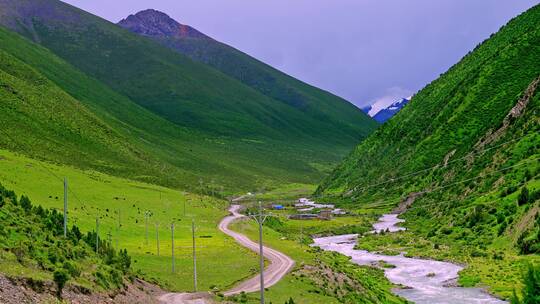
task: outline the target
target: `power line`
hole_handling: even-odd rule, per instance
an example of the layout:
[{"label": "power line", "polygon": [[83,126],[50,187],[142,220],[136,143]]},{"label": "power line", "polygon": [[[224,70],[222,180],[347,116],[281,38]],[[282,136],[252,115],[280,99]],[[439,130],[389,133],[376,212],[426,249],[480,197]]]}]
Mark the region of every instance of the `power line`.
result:
[{"label": "power line", "polygon": [[[522,161],[518,164],[506,167],[490,172],[483,176],[477,176],[470,178],[451,183],[445,184],[431,189],[424,192],[425,193],[431,193],[435,191],[449,187],[457,184],[469,182],[469,181],[486,177],[486,176],[511,169],[517,167],[522,166],[531,162],[540,160],[540,157],[535,159],[531,159]],[[402,200],[402,198],[395,198],[397,199],[392,199],[384,201],[380,201],[373,209],[377,209],[384,206],[389,206],[394,205]]]},{"label": "power line", "polygon": [[[440,205],[446,203],[454,202],[458,201],[456,199],[443,201],[439,201],[435,202],[435,201],[436,200],[433,199],[429,200],[433,202],[434,203],[427,204],[423,204],[419,206],[411,207],[407,208],[407,211],[417,209],[422,209],[426,207]],[[501,199],[496,199],[498,200],[494,200],[485,202],[480,202],[487,204],[499,201]],[[519,187],[528,183],[526,182],[521,182],[514,186]],[[392,205],[388,204],[386,205],[382,205],[378,207],[388,207]],[[483,195],[479,195],[474,199],[481,197]],[[376,207],[374,207],[370,209],[376,209]]]},{"label": "power line", "polygon": [[[400,176],[388,179],[384,181],[372,184],[359,188],[357,186],[352,189],[355,191],[363,191],[370,188],[393,182],[412,176],[435,169],[441,167],[440,163],[436,164],[436,165],[405,174]],[[467,159],[476,154],[480,154],[502,146],[512,142],[515,142],[521,139],[530,135],[531,134],[527,134],[499,144],[482,150],[477,152],[471,152],[464,156],[463,157],[446,162],[445,167],[449,164],[452,164],[459,161]]]}]

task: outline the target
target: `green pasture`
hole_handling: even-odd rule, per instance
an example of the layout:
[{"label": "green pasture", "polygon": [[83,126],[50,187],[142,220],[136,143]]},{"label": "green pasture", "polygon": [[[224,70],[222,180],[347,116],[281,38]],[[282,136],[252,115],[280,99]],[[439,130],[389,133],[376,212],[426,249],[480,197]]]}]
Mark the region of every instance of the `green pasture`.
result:
[{"label": "green pasture", "polygon": [[[192,290],[192,246],[191,223],[195,220],[198,267],[198,281],[200,290],[208,290],[215,287],[223,289],[254,273],[257,262],[256,256],[252,253],[236,244],[217,229],[217,224],[227,213],[227,203],[210,197],[195,195],[158,186],[110,176],[92,171],[82,171],[69,167],[44,163],[2,150],[0,154],[0,180],[5,187],[16,191],[20,195],[27,194],[33,202],[48,208],[63,210],[63,177],[67,177],[69,188],[69,207],[68,218],[69,224],[77,224],[84,232],[96,229],[96,218],[99,218],[99,234],[104,239],[110,239],[114,245],[127,249],[133,260],[134,269],[140,272],[145,279],[156,282],[169,290],[188,291]],[[171,223],[175,224],[174,238],[176,271],[172,273]],[[149,212],[148,223],[148,245],[146,241],[145,212]],[[160,256],[157,255],[156,224],[160,242]]]}]

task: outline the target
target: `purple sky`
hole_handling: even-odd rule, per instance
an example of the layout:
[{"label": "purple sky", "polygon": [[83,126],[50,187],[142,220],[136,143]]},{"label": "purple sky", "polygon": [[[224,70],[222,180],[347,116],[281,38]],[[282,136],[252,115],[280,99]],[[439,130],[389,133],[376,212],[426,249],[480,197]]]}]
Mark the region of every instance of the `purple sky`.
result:
[{"label": "purple sky", "polygon": [[190,25],[214,38],[237,48],[295,77],[345,98],[359,106],[375,103],[390,103],[399,97],[408,97],[444,72],[477,44],[496,31],[510,19],[538,2],[534,0],[507,1],[501,0],[317,0],[132,0],[64,0],[69,3],[114,22],[143,9],[152,8],[163,11],[181,23]]}]

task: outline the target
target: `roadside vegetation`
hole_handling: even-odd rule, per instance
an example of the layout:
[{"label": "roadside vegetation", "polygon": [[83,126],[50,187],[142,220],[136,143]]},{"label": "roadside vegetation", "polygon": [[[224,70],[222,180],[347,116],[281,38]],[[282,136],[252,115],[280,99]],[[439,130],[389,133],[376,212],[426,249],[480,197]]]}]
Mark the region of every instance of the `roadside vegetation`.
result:
[{"label": "roadside vegetation", "polygon": [[[14,192],[0,185],[0,266],[5,275],[15,277],[22,277],[32,281],[31,285],[38,289],[46,280],[56,282],[58,298],[62,298],[62,290],[66,284],[72,284],[91,291],[101,291],[122,288],[126,280],[133,279],[134,274],[131,268],[131,258],[126,250],[115,250],[112,244],[96,236],[95,232],[91,231],[83,234],[77,225],[70,226],[65,237],[63,227],[63,216],[54,209],[46,209],[39,205],[34,205],[27,196],[19,196]],[[98,241],[100,245],[99,249],[95,246]]]}]

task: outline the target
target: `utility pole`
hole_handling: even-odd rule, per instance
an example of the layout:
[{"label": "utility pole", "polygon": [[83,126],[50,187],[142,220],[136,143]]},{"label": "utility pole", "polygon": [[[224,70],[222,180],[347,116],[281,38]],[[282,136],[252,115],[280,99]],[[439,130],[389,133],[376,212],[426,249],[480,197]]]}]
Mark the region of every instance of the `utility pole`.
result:
[{"label": "utility pole", "polygon": [[144,216],[145,214],[145,226],[146,232],[145,237],[146,245],[148,245],[148,239],[149,235],[148,228],[148,223],[149,211],[145,211]]},{"label": "utility pole", "polygon": [[118,231],[121,227],[121,211],[122,210],[118,209]]},{"label": "utility pole", "polygon": [[160,256],[160,252],[159,235],[159,224],[156,223],[155,225],[156,227],[156,235],[157,251],[157,256]]},{"label": "utility pole", "polygon": [[97,216],[96,219],[96,255],[99,251],[99,216]]},{"label": "utility pole", "polygon": [[263,243],[263,225],[265,221],[269,215],[267,214],[263,214],[263,210],[261,202],[259,201],[259,214],[249,215],[257,221],[259,228],[259,248],[260,254],[259,252],[260,258],[260,303],[263,304],[265,303],[264,298],[264,266]]},{"label": "utility pole", "polygon": [[174,223],[175,222],[171,223],[171,231],[172,251],[172,273],[175,273],[175,264],[174,247],[174,227],[175,227]]},{"label": "utility pole", "polygon": [[193,275],[194,283],[194,292],[197,292],[197,270],[196,253],[196,249],[195,230],[195,226],[194,219],[192,219],[192,232],[193,252],[193,265],[194,277]]},{"label": "utility pole", "polygon": [[67,178],[64,178],[64,219],[63,225],[64,231],[64,236],[66,239],[67,235],[67,217],[68,199],[68,189]]}]

